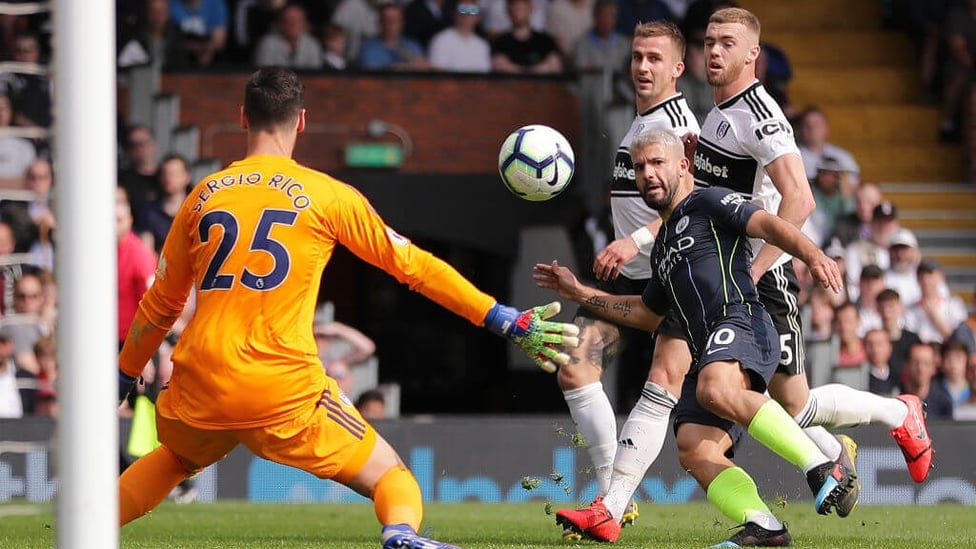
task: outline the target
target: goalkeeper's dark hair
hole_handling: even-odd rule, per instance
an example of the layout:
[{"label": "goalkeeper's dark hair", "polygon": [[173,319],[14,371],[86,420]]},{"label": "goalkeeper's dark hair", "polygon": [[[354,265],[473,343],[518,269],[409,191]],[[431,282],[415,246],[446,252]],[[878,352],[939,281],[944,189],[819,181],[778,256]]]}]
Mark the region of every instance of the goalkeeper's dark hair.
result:
[{"label": "goalkeeper's dark hair", "polygon": [[245,89],[244,112],[250,127],[257,130],[273,128],[288,123],[295,123],[304,104],[304,85],[295,72],[284,67],[272,66],[261,68],[250,76]]}]

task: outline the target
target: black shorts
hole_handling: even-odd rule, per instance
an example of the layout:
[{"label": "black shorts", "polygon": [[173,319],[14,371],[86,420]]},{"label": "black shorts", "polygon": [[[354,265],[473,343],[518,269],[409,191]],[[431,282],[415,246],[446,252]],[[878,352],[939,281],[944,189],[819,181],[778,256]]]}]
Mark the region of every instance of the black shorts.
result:
[{"label": "black shorts", "polygon": [[797,299],[799,288],[792,262],[789,261],[764,273],[757,285],[760,300],[769,313],[780,341],[781,353],[777,371],[791,375],[805,374],[804,344],[800,314]]},{"label": "black shorts", "polygon": [[661,334],[685,341],[687,341],[687,336],[683,326],[681,324],[673,310],[669,310],[668,314],[655,332],[655,334]]},{"label": "black shorts", "polygon": [[744,306],[729,310],[728,315],[715,325],[708,336],[706,346],[694,359],[690,370],[683,381],[680,398],[675,409],[674,428],[676,433],[681,423],[691,423],[716,427],[727,431],[736,444],[744,432],[744,428],[729,420],[719,417],[704,407],[697,399],[698,375],[702,368],[713,362],[722,361],[737,361],[750,378],[751,390],[761,393],[765,392],[768,382],[777,370],[779,339],[768,315],[757,306],[751,311]]}]

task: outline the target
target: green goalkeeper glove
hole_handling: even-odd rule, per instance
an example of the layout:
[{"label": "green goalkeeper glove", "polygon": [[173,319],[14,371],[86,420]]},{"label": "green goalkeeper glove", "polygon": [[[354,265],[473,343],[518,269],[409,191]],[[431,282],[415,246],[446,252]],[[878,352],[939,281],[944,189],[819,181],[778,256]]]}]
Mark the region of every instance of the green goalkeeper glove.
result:
[{"label": "green goalkeeper glove", "polygon": [[509,339],[525,352],[540,368],[549,373],[554,373],[560,365],[568,363],[570,355],[559,350],[555,346],[574,347],[579,346],[579,330],[576,324],[550,321],[546,320],[561,312],[561,304],[557,301],[544,305],[535,307],[521,312],[514,308],[496,303],[486,315],[484,326],[491,331]]}]

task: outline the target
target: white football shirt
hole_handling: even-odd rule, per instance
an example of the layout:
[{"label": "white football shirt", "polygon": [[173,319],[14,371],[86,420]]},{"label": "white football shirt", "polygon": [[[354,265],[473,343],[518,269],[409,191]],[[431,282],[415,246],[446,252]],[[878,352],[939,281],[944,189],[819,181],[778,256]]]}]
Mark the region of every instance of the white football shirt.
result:
[{"label": "white football shirt", "polygon": [[[765,170],[766,166],[781,156],[791,153],[800,154],[791,125],[778,105],[757,80],[746,89],[713,108],[704,121],[695,154],[694,171],[696,185],[704,187],[719,186],[734,190],[774,215],[783,199]],[[757,252],[763,241],[759,239],[751,239],[753,253]],[[772,266],[777,266],[789,260],[790,256],[784,253]]]},{"label": "white football shirt", "polygon": [[[700,129],[697,120],[682,94],[678,93],[638,114],[617,149],[611,180],[611,211],[616,239],[628,236],[636,230],[659,218],[659,214],[645,203],[637,188],[629,146],[635,136],[648,129],[671,129],[681,138],[687,133],[700,134]],[[635,280],[651,278],[650,247],[649,245],[621,269],[622,275]]]}]

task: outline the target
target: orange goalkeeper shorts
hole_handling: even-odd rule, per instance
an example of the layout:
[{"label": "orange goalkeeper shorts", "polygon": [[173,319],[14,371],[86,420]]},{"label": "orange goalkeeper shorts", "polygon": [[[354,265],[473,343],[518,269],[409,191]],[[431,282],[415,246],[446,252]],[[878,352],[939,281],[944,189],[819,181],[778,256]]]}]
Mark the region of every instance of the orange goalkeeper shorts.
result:
[{"label": "orange goalkeeper shorts", "polygon": [[[188,467],[197,471],[222,459],[239,444],[244,444],[256,455],[274,462],[304,470],[318,477],[345,482],[353,478],[362,468],[373,451],[378,434],[342,393],[333,379],[327,377],[327,384],[319,403],[311,412],[280,423],[253,428],[220,430],[195,428],[177,419],[163,416],[160,411],[167,406],[157,406],[157,430],[159,441],[179,456]],[[167,391],[161,391],[159,400],[162,405],[167,398]]]}]

